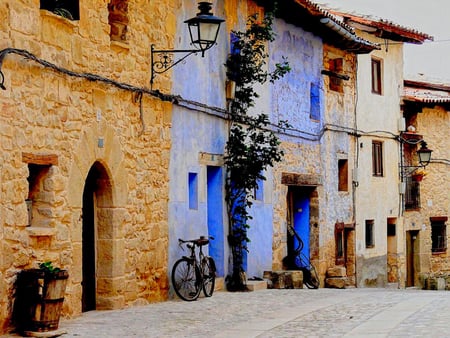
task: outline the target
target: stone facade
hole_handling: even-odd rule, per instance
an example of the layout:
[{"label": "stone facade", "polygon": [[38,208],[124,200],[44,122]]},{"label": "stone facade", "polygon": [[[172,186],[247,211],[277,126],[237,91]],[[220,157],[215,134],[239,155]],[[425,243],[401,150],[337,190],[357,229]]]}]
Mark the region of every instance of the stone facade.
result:
[{"label": "stone facade", "polygon": [[[72,21],[39,8],[39,1],[5,1],[0,4],[0,48],[15,48],[27,51],[37,57],[37,61],[25,60],[23,56],[11,52],[4,57],[2,65],[6,90],[0,91],[0,241],[0,331],[4,331],[10,324],[13,302],[14,283],[18,272],[23,269],[37,267],[38,263],[48,260],[68,271],[69,277],[63,312],[65,316],[78,315],[83,309],[83,254],[83,247],[91,246],[96,281],[94,308],[109,309],[167,299],[169,285],[167,280],[168,212],[167,206],[171,116],[172,106],[151,95],[120,88],[107,82],[72,76],[65,69],[79,74],[88,73],[139,88],[146,87],[149,79],[149,41],[170,45],[175,34],[177,1],[134,1],[125,8],[128,16],[126,40],[118,42],[110,34],[108,5],[100,1],[80,1],[80,20]],[[83,237],[84,232],[91,232],[94,243],[89,245]],[[171,85],[167,77],[162,77],[161,86]],[[49,63],[61,68],[49,67]]]},{"label": "stone facade", "polygon": [[[450,155],[447,136],[450,125],[449,112],[449,104],[438,104],[424,105],[412,111],[406,105],[405,112],[409,117],[413,111],[413,118],[406,119],[415,126],[417,132],[427,143],[429,148],[433,149],[432,156],[432,161],[425,169],[427,174],[420,183],[420,209],[404,211],[405,228],[406,232],[414,234],[415,238],[413,265],[408,267],[413,275],[410,282],[417,286],[427,287],[421,276],[434,277],[450,273],[450,265],[448,244],[450,240],[450,232],[448,228],[448,219],[450,212],[450,200],[449,189],[450,175],[446,161],[441,159],[448,159]],[[446,229],[445,248],[434,253],[432,249],[432,220],[441,220],[445,225]]]}]

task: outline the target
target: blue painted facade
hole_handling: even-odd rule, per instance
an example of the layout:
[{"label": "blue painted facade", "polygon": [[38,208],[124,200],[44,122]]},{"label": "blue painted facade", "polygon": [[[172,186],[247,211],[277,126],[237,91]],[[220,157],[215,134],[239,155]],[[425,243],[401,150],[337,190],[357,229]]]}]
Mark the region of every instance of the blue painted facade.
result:
[{"label": "blue painted facade", "polygon": [[[203,58],[200,54],[191,56],[173,69],[171,92],[182,97],[185,101],[173,107],[172,115],[170,172],[169,215],[169,274],[174,263],[180,256],[188,254],[186,250],[182,251],[178,244],[178,239],[194,239],[200,236],[212,236],[216,238],[203,250],[215,258],[219,276],[224,276],[227,268],[226,263],[228,256],[226,238],[227,226],[224,192],[225,172],[222,161],[227,135],[227,122],[220,115],[220,109],[226,109],[225,88],[225,69],[223,65],[227,54],[228,38],[226,30],[222,28],[218,40],[219,44],[207,52]],[[177,24],[179,36],[177,50],[190,48],[188,39],[187,28],[182,19]],[[180,14],[185,13],[186,18],[196,13],[196,2],[184,2]],[[214,6],[214,15],[223,16],[223,6]],[[197,102],[209,107],[217,107],[219,110],[206,109],[191,102]],[[195,185],[189,178],[195,177]]]}]

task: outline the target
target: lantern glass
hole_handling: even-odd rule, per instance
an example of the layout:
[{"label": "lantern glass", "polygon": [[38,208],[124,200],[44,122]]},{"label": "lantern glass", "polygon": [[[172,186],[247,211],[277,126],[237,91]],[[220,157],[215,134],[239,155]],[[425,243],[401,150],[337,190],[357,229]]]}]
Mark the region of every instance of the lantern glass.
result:
[{"label": "lantern glass", "polygon": [[431,159],[431,154],[432,150],[426,149],[421,149],[417,151],[417,152],[419,159],[420,164],[425,165],[429,164]]},{"label": "lantern glass", "polygon": [[418,150],[417,151],[418,158],[421,165],[425,166],[429,164],[431,160],[431,156],[432,150],[428,149],[427,146],[426,142],[422,141],[421,144],[421,148]]},{"label": "lantern glass", "polygon": [[190,34],[191,42],[193,44],[202,51],[202,56],[205,51],[213,46],[216,42],[221,23],[225,20],[215,16],[210,12],[211,8],[211,4],[206,2],[199,2],[199,8],[200,12],[195,17],[185,21],[188,25],[189,30]]}]

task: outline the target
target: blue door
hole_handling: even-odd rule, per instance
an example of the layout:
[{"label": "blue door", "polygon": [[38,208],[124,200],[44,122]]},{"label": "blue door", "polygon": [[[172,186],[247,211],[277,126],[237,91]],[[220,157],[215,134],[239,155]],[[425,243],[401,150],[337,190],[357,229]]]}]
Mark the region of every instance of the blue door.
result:
[{"label": "blue door", "polygon": [[223,201],[222,168],[214,166],[207,166],[207,215],[208,235],[214,237],[214,240],[211,240],[209,246],[209,255],[215,260],[217,271],[217,276],[224,277],[224,242],[223,219]]},{"label": "blue door", "polygon": [[[301,252],[309,259],[310,257],[310,245],[309,247],[310,239],[310,228],[309,224],[310,216],[310,201],[309,196],[305,194],[300,191],[295,191],[293,198],[293,216],[294,228],[295,230],[302,240],[304,245]],[[294,242],[294,247],[297,247],[298,244]]]}]

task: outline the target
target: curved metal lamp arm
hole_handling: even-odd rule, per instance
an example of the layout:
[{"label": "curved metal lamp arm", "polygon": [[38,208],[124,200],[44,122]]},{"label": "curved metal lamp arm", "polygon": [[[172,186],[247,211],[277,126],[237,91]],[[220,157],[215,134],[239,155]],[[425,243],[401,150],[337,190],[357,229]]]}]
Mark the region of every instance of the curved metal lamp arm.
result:
[{"label": "curved metal lamp arm", "polygon": [[[192,54],[196,54],[203,51],[198,49],[184,50],[158,50],[154,49],[154,45],[151,45],[151,75],[150,84],[153,84],[154,79],[157,74],[161,74],[169,70],[178,64],[183,61]],[[175,61],[173,57],[174,53],[186,53],[183,57]],[[154,58],[157,57],[157,60]]]}]

